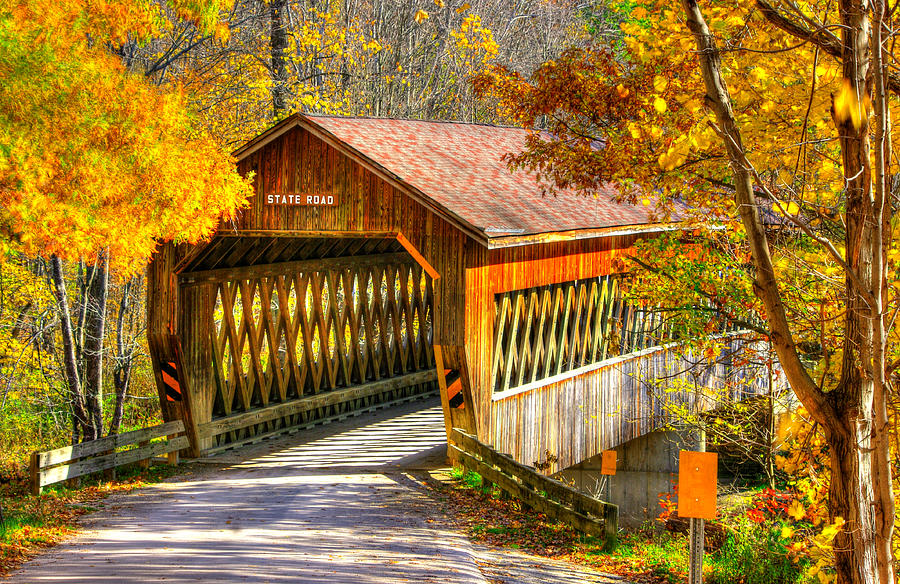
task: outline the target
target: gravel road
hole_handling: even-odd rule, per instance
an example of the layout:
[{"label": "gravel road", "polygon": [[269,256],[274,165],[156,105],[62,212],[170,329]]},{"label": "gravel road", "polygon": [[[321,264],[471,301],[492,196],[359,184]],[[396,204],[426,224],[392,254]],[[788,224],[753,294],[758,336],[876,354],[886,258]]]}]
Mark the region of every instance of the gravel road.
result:
[{"label": "gravel road", "polygon": [[416,478],[416,470],[444,465],[444,433],[440,407],[434,400],[407,404],[265,442],[192,465],[190,474],[107,500],[103,509],[84,518],[79,536],[43,554],[9,576],[10,584],[40,583],[261,582],[384,584],[402,582],[458,584],[606,583],[622,581],[587,570],[518,553],[474,546],[448,523]]}]

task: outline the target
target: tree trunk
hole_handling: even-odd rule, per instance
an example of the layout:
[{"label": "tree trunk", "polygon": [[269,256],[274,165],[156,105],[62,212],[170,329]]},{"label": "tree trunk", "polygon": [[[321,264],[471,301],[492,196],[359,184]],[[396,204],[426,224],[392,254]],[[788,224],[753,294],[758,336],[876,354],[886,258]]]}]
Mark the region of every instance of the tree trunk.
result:
[{"label": "tree trunk", "polygon": [[57,256],[53,255],[50,259],[51,268],[50,273],[53,286],[53,292],[57,302],[57,309],[59,314],[63,351],[63,362],[66,381],[69,393],[69,399],[72,406],[73,419],[72,430],[72,444],[77,444],[83,435],[83,429],[87,427],[88,423],[83,392],[81,386],[75,349],[75,341],[72,328],[68,297],[61,261]]},{"label": "tree trunk", "polygon": [[[847,526],[834,541],[838,584],[870,581],[876,577],[883,584],[892,584],[894,579],[891,563],[890,536],[892,529],[875,519],[889,509],[893,524],[893,500],[886,501],[882,492],[892,484],[890,462],[877,455],[877,444],[884,443],[887,426],[875,426],[875,411],[886,411],[886,394],[883,390],[885,363],[883,331],[885,315],[882,306],[885,290],[883,274],[883,209],[877,209],[873,188],[872,154],[870,150],[869,123],[862,97],[871,93],[873,79],[872,58],[880,46],[873,46],[867,6],[856,0],[840,0],[843,76],[852,93],[858,96],[858,117],[835,111],[834,120],[838,129],[846,187],[846,227],[845,238],[846,260],[849,266],[845,279],[846,309],[841,380],[829,397],[843,413],[839,418],[840,428],[832,421],[834,432],[831,457],[830,514],[847,520]],[[884,145],[889,140],[887,110],[883,108],[875,120],[878,146],[875,150],[877,174],[885,174]],[[880,64],[880,51],[875,64]]]},{"label": "tree trunk", "polygon": [[278,119],[286,113],[289,94],[287,83],[288,76],[287,71],[287,58],[288,36],[285,21],[287,6],[287,0],[270,0],[270,32],[272,92],[274,118]]},{"label": "tree trunk", "polygon": [[878,573],[876,557],[874,514],[872,504],[874,497],[871,463],[871,456],[859,446],[870,442],[871,430],[870,425],[858,419],[851,407],[839,421],[846,431],[836,432],[827,428],[826,435],[829,445],[831,478],[829,488],[829,511],[832,518],[842,517],[846,522],[833,541],[837,579],[838,584],[867,584],[876,581],[874,576]]},{"label": "tree trunk", "polygon": [[[830,510],[832,518],[841,517],[847,522],[834,541],[838,584],[867,584],[876,580],[883,584],[894,584],[890,543],[894,509],[891,488],[891,470],[886,448],[887,423],[873,424],[873,413],[886,420],[886,407],[883,312],[880,300],[885,296],[883,217],[877,210],[879,201],[873,198],[867,122],[864,117],[835,112],[847,185],[845,261],[846,283],[846,312],[841,379],[837,387],[826,393],[815,385],[799,358],[792,337],[769,250],[767,235],[756,208],[751,167],[744,150],[740,129],[732,113],[730,96],[721,77],[719,52],[696,0],[682,0],[688,27],[696,40],[708,102],[715,112],[735,182],[735,197],[758,276],[753,289],[764,302],[772,341],[787,378],[799,399],[818,423],[824,428],[831,455]],[[869,77],[869,25],[865,8],[852,0],[840,1],[843,73],[855,96],[866,96]]]},{"label": "tree trunk", "polygon": [[113,380],[115,392],[115,407],[108,431],[109,434],[117,434],[124,414],[124,405],[132,370],[134,351],[133,343],[126,344],[124,326],[126,314],[131,310],[131,291],[135,280],[131,278],[123,287],[116,324],[116,350],[115,365],[113,373]]},{"label": "tree trunk", "polygon": [[85,394],[90,423],[90,436],[85,439],[95,439],[101,437],[103,432],[102,404],[103,396],[103,357],[107,299],[108,293],[108,261],[106,250],[99,253],[95,264],[91,270],[86,300],[87,307],[85,323],[84,359],[85,381]]}]

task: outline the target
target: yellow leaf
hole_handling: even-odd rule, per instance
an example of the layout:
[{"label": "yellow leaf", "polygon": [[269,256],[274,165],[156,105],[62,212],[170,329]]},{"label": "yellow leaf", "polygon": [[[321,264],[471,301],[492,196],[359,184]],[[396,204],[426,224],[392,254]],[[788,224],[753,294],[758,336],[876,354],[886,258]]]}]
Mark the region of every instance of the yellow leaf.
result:
[{"label": "yellow leaf", "polygon": [[667,108],[666,101],[660,97],[656,97],[653,104],[656,111],[661,114],[665,112]]},{"label": "yellow leaf", "polygon": [[445,4],[444,0],[434,0],[434,2],[438,7],[442,8],[446,5]]},{"label": "yellow leaf", "polygon": [[667,88],[668,84],[668,80],[661,75],[655,75],[653,83],[654,90],[658,93],[662,93]]},{"label": "yellow leaf", "polygon": [[417,24],[420,24],[429,18],[429,14],[425,10],[420,9],[414,14],[414,19]]},{"label": "yellow leaf", "polygon": [[455,10],[457,11],[456,12],[460,14],[464,12],[470,8],[472,6],[468,3],[465,3]]},{"label": "yellow leaf", "polygon": [[825,527],[819,536],[829,542],[835,537],[842,527],[846,521],[841,517],[836,517],[833,523]]},{"label": "yellow leaf", "polygon": [[797,500],[793,500],[789,506],[787,510],[787,514],[794,519],[798,521],[803,519],[806,514],[805,506]]},{"label": "yellow leaf", "polygon": [[620,85],[617,85],[616,90],[619,96],[624,99],[625,98],[630,94],[630,90],[622,84],[618,84]]},{"label": "yellow leaf", "polygon": [[833,105],[835,118],[839,122],[844,122],[849,119],[855,128],[859,128],[865,115],[865,113],[861,107],[856,92],[853,88],[849,80],[844,78],[841,89],[833,98]]},{"label": "yellow leaf", "polygon": [[678,162],[678,156],[674,149],[670,148],[667,152],[661,155],[658,159],[659,164],[662,169],[668,171],[673,170],[677,166]]},{"label": "yellow leaf", "polygon": [[789,526],[783,526],[780,535],[782,539],[787,539],[793,536],[794,532],[793,528]]},{"label": "yellow leaf", "polygon": [[782,216],[789,215],[796,215],[799,211],[799,207],[796,203],[792,202],[784,203],[782,201],[780,206],[777,205],[773,206],[773,211],[777,214]]}]

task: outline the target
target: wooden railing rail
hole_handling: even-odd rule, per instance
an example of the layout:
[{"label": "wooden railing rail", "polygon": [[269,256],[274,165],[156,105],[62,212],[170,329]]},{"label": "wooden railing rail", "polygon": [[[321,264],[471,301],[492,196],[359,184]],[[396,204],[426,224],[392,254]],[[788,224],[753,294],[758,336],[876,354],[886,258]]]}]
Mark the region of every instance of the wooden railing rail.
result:
[{"label": "wooden railing rail", "polygon": [[[309,396],[287,402],[221,418],[199,425],[200,438],[212,438],[230,432],[327,407],[357,400],[362,400],[408,387],[437,381],[437,370],[431,369],[363,384],[357,386]],[[209,455],[222,447],[215,447],[206,450]]]},{"label": "wooden railing rail", "polygon": [[[123,433],[48,451],[37,451],[32,453],[30,465],[31,488],[34,495],[40,494],[43,487],[66,480],[128,464],[144,461],[163,454],[171,454],[188,447],[188,439],[184,434],[185,429],[182,421],[178,420],[155,426]],[[115,449],[133,445],[138,447],[119,452]],[[154,442],[149,441],[167,436],[166,441]],[[176,462],[178,458],[170,457],[170,462]]]},{"label": "wooden railing rail", "polygon": [[475,472],[529,506],[582,532],[605,540],[606,549],[612,550],[617,545],[618,517],[618,506],[591,497],[514,460],[511,456],[498,452],[460,429],[454,428],[451,432],[449,442],[450,459],[454,464]]}]

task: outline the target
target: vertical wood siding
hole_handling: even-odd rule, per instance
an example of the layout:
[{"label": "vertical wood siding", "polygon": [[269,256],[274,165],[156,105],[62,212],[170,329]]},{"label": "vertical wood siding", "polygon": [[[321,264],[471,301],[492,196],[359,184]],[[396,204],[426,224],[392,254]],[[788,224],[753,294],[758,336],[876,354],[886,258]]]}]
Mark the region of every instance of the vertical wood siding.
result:
[{"label": "vertical wood siding", "polygon": [[[703,361],[670,346],[644,350],[634,356],[623,356],[596,365],[592,370],[555,381],[551,379],[547,385],[492,402],[489,408],[492,424],[491,442],[497,450],[511,454],[517,460],[529,465],[547,460],[547,452],[559,459],[547,470],[551,473],[566,468],[637,437],[665,426],[669,421],[669,406],[680,404],[689,408],[710,409],[723,400],[737,401],[768,392],[767,376],[744,366],[732,367],[726,358],[711,366],[692,368],[695,363]],[[511,431],[516,425],[522,426],[519,432]]]}]

